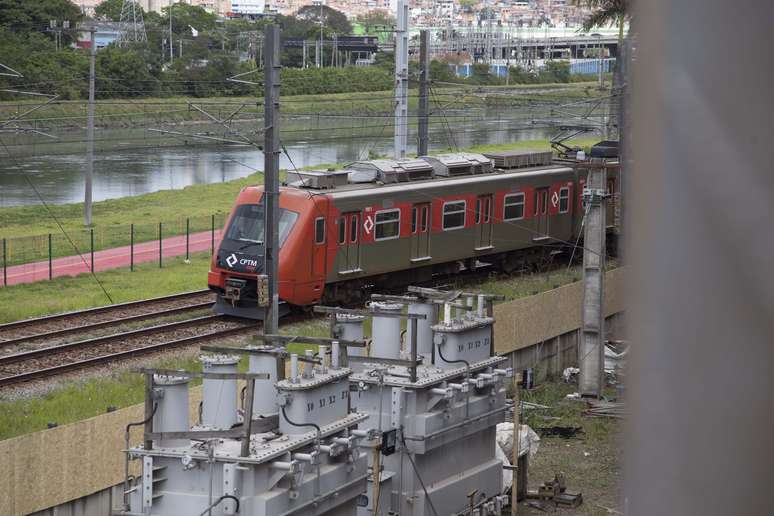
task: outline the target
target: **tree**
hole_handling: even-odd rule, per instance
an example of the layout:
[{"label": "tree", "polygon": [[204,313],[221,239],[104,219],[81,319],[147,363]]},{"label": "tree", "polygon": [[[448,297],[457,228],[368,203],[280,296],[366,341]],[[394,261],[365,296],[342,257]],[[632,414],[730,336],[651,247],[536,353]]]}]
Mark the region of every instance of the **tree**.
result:
[{"label": "tree", "polygon": [[345,14],[327,6],[321,6],[307,5],[298,10],[296,17],[300,19],[312,22],[318,26],[320,22],[320,13],[322,12],[323,25],[330,31],[340,34],[351,34],[352,28]]},{"label": "tree", "polygon": [[614,24],[618,24],[619,30],[619,44],[623,44],[623,27],[626,21],[630,19],[630,0],[573,0],[573,3],[578,6],[586,6],[594,10],[584,21],[583,28],[588,31],[595,27],[609,26]]},{"label": "tree", "polygon": [[543,70],[540,75],[541,82],[554,82],[565,83],[570,81],[570,65],[569,61],[546,61],[544,70]]},{"label": "tree", "polygon": [[162,9],[163,15],[161,22],[161,26],[168,26],[169,22],[169,14],[170,8],[172,13],[172,29],[174,34],[191,34],[191,27],[200,32],[215,30],[217,17],[200,7],[187,4],[180,2],[171,5]]},{"label": "tree", "polygon": [[364,26],[367,34],[372,30],[387,27],[394,27],[396,23],[395,18],[391,16],[385,11],[377,9],[369,12],[356,18],[356,21]]},{"label": "tree", "polygon": [[33,2],[22,0],[0,0],[0,26],[9,28],[14,31],[21,32],[39,32],[48,28],[50,20],[56,20],[60,26],[62,21],[69,21],[72,28],[75,28],[75,24],[83,18],[80,8],[69,0],[37,0]]},{"label": "tree", "polygon": [[148,65],[142,55],[134,49],[128,48],[121,48],[114,45],[110,45],[97,53],[96,64],[96,71],[97,79],[96,88],[98,96],[103,98],[122,97],[152,96],[158,92],[160,84],[150,72]]},{"label": "tree", "polygon": [[[124,0],[104,0],[95,7],[95,14],[97,18],[110,21],[120,21],[121,14]],[[138,2],[136,9],[142,10]],[[145,14],[143,10],[143,17]]]}]

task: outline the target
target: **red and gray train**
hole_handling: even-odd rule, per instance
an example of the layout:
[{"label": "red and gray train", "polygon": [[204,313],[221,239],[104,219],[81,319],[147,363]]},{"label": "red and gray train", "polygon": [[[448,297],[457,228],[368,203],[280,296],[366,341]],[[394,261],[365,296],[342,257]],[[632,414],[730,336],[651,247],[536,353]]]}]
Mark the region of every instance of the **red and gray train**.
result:
[{"label": "red and gray train", "polygon": [[[306,306],[321,303],[352,303],[362,300],[371,290],[392,290],[403,285],[426,282],[436,276],[484,267],[510,271],[563,251],[577,240],[583,216],[582,191],[587,171],[568,162],[553,161],[551,153],[519,151],[485,155],[465,153],[430,156],[396,161],[378,160],[356,162],[341,170],[290,172],[280,192],[279,243],[279,295],[285,305]],[[257,301],[256,278],[263,268],[264,209],[261,186],[248,186],[239,193],[208,275],[208,285],[219,295],[215,311],[248,317],[263,317]],[[617,170],[608,171],[607,228],[615,229],[619,181]]]}]

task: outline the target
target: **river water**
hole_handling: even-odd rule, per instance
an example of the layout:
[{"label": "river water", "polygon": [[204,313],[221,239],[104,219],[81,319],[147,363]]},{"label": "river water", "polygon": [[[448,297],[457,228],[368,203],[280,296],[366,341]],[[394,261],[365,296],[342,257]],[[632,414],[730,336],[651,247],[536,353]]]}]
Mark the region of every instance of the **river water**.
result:
[{"label": "river water", "polygon": [[[167,189],[180,189],[192,184],[213,183],[244,177],[263,168],[263,153],[256,147],[244,145],[214,144],[209,141],[177,137],[175,146],[168,145],[100,151],[95,154],[93,193],[94,201],[137,195]],[[366,159],[371,155],[393,155],[392,125],[385,125],[383,120],[344,121],[332,117],[328,119],[295,119],[282,124],[289,131],[282,138],[287,153],[281,155],[281,168],[289,169]],[[54,154],[41,147],[31,155],[12,157],[0,155],[0,206],[39,204],[38,192],[48,204],[82,202],[84,193],[84,175],[86,158],[84,153]],[[431,124],[430,150],[468,147],[473,145],[545,139],[554,133],[555,129],[533,126],[525,112],[501,113],[482,112],[469,116],[452,116]],[[411,127],[409,138],[409,153],[416,150],[415,128]],[[97,133],[104,138],[108,129]],[[189,127],[175,130],[192,132]]]}]

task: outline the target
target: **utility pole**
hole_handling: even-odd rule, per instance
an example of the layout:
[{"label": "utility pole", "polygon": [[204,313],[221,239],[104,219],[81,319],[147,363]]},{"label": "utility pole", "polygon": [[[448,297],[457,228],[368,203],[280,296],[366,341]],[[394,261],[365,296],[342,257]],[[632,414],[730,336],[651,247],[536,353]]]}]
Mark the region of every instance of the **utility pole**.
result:
[{"label": "utility pole", "polygon": [[423,156],[428,154],[429,136],[429,99],[430,77],[429,40],[430,35],[428,30],[422,30],[420,33],[420,63],[421,71],[419,95],[418,110],[418,141],[417,156]]},{"label": "utility pole", "polygon": [[579,364],[580,371],[579,380],[579,391],[582,396],[599,398],[602,394],[604,375],[604,352],[605,324],[603,308],[605,258],[606,244],[606,166],[604,158],[595,158],[592,154],[586,182],[584,186],[583,197],[586,208],[584,242],[583,270],[584,274],[583,306]]},{"label": "utility pole", "polygon": [[95,103],[95,67],[96,45],[95,35],[96,29],[93,27],[90,28],[90,62],[89,85],[89,96],[87,118],[87,161],[85,183],[84,218],[84,224],[89,227],[92,223],[92,194],[93,172],[94,148],[94,125]]},{"label": "utility pole", "polygon": [[266,26],[265,32],[264,83],[264,180],[265,242],[264,272],[268,277],[268,291],[269,305],[265,313],[264,334],[276,334],[278,326],[278,306],[279,300],[278,285],[279,238],[278,231],[279,209],[279,163],[280,145],[279,120],[280,60],[279,26],[273,23]]},{"label": "utility pole", "polygon": [[394,153],[395,159],[401,159],[406,157],[408,138],[408,27],[409,12],[407,0],[398,0],[396,16],[397,25],[395,45],[395,62],[396,92],[394,134]]},{"label": "utility pole", "polygon": [[169,9],[168,13],[169,19],[169,51],[170,63],[174,62],[173,61],[173,54],[174,50],[173,43],[173,35],[172,26],[173,28],[172,19],[172,10],[173,0],[169,0]]}]

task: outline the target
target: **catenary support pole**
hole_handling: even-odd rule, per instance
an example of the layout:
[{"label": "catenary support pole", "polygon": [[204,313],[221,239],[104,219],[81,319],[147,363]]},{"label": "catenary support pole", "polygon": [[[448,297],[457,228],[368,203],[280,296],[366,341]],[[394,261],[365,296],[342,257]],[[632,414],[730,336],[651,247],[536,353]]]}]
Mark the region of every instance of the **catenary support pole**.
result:
[{"label": "catenary support pole", "polygon": [[50,232],[48,235],[48,272],[49,280],[52,280],[53,276],[52,257],[52,235]]},{"label": "catenary support pole", "polygon": [[279,123],[280,57],[279,26],[275,24],[268,24],[265,31],[265,41],[266,47],[264,73],[264,119],[265,123],[264,142],[264,179],[265,237],[264,272],[268,277],[268,287],[269,305],[266,310],[263,333],[276,334],[278,326],[278,305],[279,301],[278,284],[278,266],[279,256],[278,233],[279,207],[279,165],[280,143]]},{"label": "catenary support pole", "polygon": [[94,264],[94,229],[90,227],[90,262],[91,272],[94,272],[95,269]]},{"label": "catenary support pole", "polygon": [[419,95],[418,116],[418,143],[417,156],[428,155],[429,135],[429,99],[430,77],[429,40],[430,33],[427,29],[420,32],[420,63],[421,71]]},{"label": "catenary support pole", "polygon": [[213,213],[211,216],[211,254],[214,254],[215,250],[215,216]]},{"label": "catenary support pole", "polygon": [[3,262],[3,283],[6,287],[8,283],[7,280],[7,239],[3,238],[2,242]]},{"label": "catenary support pole", "polygon": [[394,134],[394,159],[401,159],[406,157],[408,137],[408,23],[409,17],[408,4],[407,0],[398,0],[396,18],[397,23],[395,39],[395,111]]},{"label": "catenary support pole", "polygon": [[84,219],[84,223],[87,227],[92,224],[92,194],[93,172],[94,148],[94,125],[95,103],[95,61],[96,51],[95,30],[92,26],[90,30],[90,61],[89,84],[89,95],[87,115],[87,158],[85,180]]},{"label": "catenary support pole", "polygon": [[603,307],[606,223],[606,170],[603,160],[592,157],[583,194],[587,212],[584,237],[584,252],[583,263],[584,281],[581,339],[579,353],[579,391],[582,396],[600,397],[602,393],[604,374],[604,338],[605,332]]},{"label": "catenary support pole", "polygon": [[190,261],[190,249],[189,245],[190,241],[190,218],[186,218],[186,255],[185,259],[186,263]]}]

